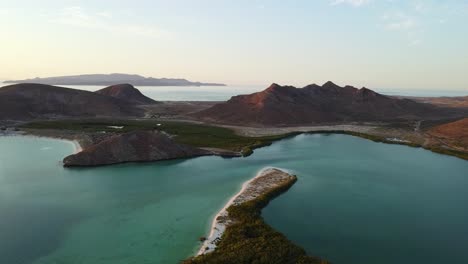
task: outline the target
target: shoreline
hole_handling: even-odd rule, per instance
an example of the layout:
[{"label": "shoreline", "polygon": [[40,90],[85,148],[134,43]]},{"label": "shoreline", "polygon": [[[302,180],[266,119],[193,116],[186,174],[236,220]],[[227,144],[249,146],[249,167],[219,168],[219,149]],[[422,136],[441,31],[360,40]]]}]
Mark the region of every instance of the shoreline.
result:
[{"label": "shoreline", "polygon": [[210,230],[209,235],[203,242],[195,256],[200,256],[212,252],[217,248],[216,244],[221,238],[227,227],[229,223],[222,220],[228,216],[227,209],[232,205],[234,205],[235,200],[244,193],[252,182],[261,177],[275,170],[279,170],[288,173],[288,170],[271,167],[265,167],[257,172],[254,177],[246,181],[241,185],[241,189],[234,195],[227,202],[214,217],[212,221]]},{"label": "shoreline", "polygon": [[78,153],[82,151],[83,151],[83,149],[78,140],[70,140],[72,141],[67,140],[65,140],[70,142],[74,145],[75,149],[75,153],[74,154]]},{"label": "shoreline", "polygon": [[[283,136],[270,142],[263,144],[252,146],[247,146],[248,151],[240,152],[236,152],[228,150],[212,148],[201,148],[212,152],[211,155],[218,156],[225,158],[246,157],[252,155],[254,150],[274,143],[275,141],[302,134],[343,134],[357,137],[373,141],[373,142],[405,146],[424,149],[434,153],[453,157],[468,160],[468,152],[444,146],[430,145],[426,145],[427,137],[420,138],[425,142],[402,139],[403,137],[391,134],[383,135],[376,134],[368,130],[376,128],[372,126],[347,125],[349,130],[338,130],[332,128],[343,128],[340,126],[317,126],[312,130],[308,127],[302,127],[298,130],[294,130],[294,127],[288,127],[287,130],[281,130],[282,128],[265,128],[261,135],[276,135],[268,130],[278,129],[282,132],[289,132],[289,134],[282,134]],[[84,135],[75,133],[67,134],[62,131],[52,129],[43,133],[39,130],[12,130],[0,131],[0,136],[28,136],[41,137],[69,141],[75,145],[75,150],[74,154],[81,152],[87,146],[95,144],[93,138],[88,138]],[[242,128],[249,130],[258,128],[247,127],[221,126],[226,128],[233,129],[236,134],[247,136],[258,136],[257,131],[253,134],[246,132],[238,131]],[[360,127],[363,129],[355,129]]]},{"label": "shoreline", "polygon": [[72,144],[74,148],[74,152],[73,154],[79,153],[79,152],[83,151],[83,148],[77,139],[69,139],[57,137],[45,136],[31,134],[25,133],[21,131],[18,131],[14,133],[0,133],[0,137],[23,137],[40,138],[61,141],[68,144]]},{"label": "shoreline", "polygon": [[[306,251],[301,247],[288,240],[286,236],[267,224],[261,215],[264,208],[274,199],[289,190],[297,181],[297,176],[272,166],[267,166],[260,170],[254,178],[244,182],[242,190],[229,201],[217,215],[209,240],[205,240],[198,254],[183,261],[184,264],[231,263],[291,263],[328,264],[328,261],[319,257],[308,255]],[[214,229],[221,226],[221,229]]]}]

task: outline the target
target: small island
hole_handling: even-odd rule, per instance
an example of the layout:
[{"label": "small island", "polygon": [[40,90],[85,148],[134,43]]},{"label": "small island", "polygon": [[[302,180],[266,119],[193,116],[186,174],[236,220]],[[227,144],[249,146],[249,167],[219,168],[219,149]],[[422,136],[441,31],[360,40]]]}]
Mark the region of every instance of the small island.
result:
[{"label": "small island", "polygon": [[325,264],[329,262],[315,257],[308,256],[304,250],[290,241],[283,235],[266,224],[261,216],[261,211],[272,199],[286,191],[297,181],[297,177],[276,168],[267,168],[258,173],[253,179],[244,183],[239,193],[235,195],[215,217],[209,237],[205,239],[197,255],[193,258],[186,260],[183,264],[236,263],[296,263]]}]

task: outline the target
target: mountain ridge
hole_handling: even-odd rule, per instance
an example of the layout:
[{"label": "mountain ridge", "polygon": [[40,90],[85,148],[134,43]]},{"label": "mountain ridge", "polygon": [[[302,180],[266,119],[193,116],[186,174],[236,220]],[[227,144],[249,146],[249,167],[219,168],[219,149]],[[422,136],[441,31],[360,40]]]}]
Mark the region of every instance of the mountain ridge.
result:
[{"label": "mountain ridge", "polygon": [[50,85],[25,83],[6,86],[0,88],[0,120],[26,120],[40,118],[85,117],[139,117],[144,115],[144,110],[129,102],[112,97],[92,92]]},{"label": "mountain ridge", "polygon": [[299,125],[340,122],[344,122],[410,120],[460,114],[459,110],[439,108],[428,104],[419,103],[409,99],[399,99],[384,95],[364,87],[359,89],[349,85],[342,87],[330,81],[321,86],[316,84],[308,85],[302,88],[297,88],[293,86],[282,86],[274,83],[264,90],[253,94],[233,96],[230,100],[194,114],[196,118],[211,122],[231,124],[268,125],[272,126],[283,125]]}]

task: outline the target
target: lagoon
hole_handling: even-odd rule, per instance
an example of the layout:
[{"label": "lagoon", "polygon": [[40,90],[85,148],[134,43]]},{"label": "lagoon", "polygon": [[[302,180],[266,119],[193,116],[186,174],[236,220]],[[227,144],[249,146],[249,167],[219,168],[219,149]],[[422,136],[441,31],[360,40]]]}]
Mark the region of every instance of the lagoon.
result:
[{"label": "lagoon", "polygon": [[74,150],[73,145],[63,141],[31,137],[0,137],[0,263],[20,264],[79,263],[176,263],[196,252],[199,246],[198,238],[207,234],[213,217],[226,201],[240,189],[240,185],[266,166],[274,166],[290,170],[298,175],[298,182],[286,193],[274,200],[264,211],[266,221],[313,255],[324,257],[335,263],[396,263],[438,263],[442,262],[468,263],[468,253],[463,249],[468,241],[468,212],[465,205],[468,201],[468,161],[437,154],[421,149],[377,143],[350,136],[317,134],[313,135],[301,135],[275,143],[271,146],[256,150],[252,156],[245,158],[225,159],[218,157],[202,157],[194,159],[80,169],[63,169],[59,161]]}]

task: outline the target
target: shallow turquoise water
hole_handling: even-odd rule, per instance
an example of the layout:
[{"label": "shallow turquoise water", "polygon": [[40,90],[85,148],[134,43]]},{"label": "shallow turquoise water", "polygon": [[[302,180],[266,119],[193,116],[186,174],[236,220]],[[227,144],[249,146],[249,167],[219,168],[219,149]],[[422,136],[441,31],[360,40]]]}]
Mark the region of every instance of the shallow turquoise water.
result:
[{"label": "shallow turquoise water", "polygon": [[240,187],[241,183],[255,175],[257,171],[266,166],[276,166],[292,170],[299,176],[299,180],[292,189],[272,202],[264,211],[265,220],[306,249],[311,254],[322,256],[336,263],[402,263],[440,263],[441,258],[445,262],[468,263],[468,253],[465,249],[468,241],[468,212],[465,205],[468,201],[468,162],[455,158],[436,154],[420,149],[376,143],[345,135],[301,135],[258,150],[248,158],[224,159],[217,157],[205,157],[187,160],[142,164],[131,164],[88,169],[63,169],[59,161],[73,150],[73,145],[61,141],[21,137],[0,137],[0,263],[18,264],[81,263],[176,263],[193,253],[198,247],[198,238],[206,234],[213,216]]}]

